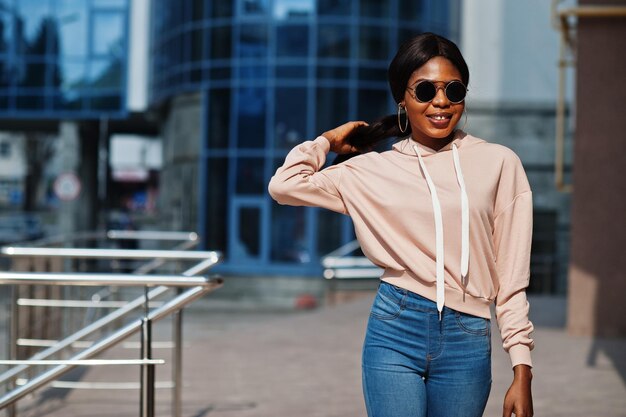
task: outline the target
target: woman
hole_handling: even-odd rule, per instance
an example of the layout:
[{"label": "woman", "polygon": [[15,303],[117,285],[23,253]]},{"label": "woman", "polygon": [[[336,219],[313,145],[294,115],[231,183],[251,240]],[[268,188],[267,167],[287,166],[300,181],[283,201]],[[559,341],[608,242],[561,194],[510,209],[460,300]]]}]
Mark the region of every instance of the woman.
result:
[{"label": "woman", "polygon": [[[528,286],[532,219],[532,200],[530,188],[519,158],[508,148],[479,139],[456,128],[464,112],[469,70],[455,43],[429,32],[403,43],[390,65],[388,73],[391,90],[399,111],[370,126],[363,122],[348,122],[292,149],[268,186],[271,196],[281,204],[320,206],[351,216],[363,253],[384,271],[370,315],[363,350],[363,389],[369,417],[481,417],[491,388],[491,342],[490,305],[495,302],[495,312],[505,351],[509,353],[514,374],[513,381],[504,399],[503,416],[532,416],[531,378],[532,323],[528,319],[529,307],[524,289]],[[363,152],[388,137],[402,137],[388,152]],[[328,151],[342,155],[364,153],[322,170]]]}]

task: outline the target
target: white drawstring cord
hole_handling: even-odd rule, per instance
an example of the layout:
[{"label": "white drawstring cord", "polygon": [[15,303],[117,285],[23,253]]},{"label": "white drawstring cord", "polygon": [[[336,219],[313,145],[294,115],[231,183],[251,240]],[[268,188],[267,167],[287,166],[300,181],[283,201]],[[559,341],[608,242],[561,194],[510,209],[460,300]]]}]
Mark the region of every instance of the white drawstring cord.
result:
[{"label": "white drawstring cord", "polygon": [[[441,208],[436,189],[423,160],[421,153],[417,145],[413,145],[413,149],[418,157],[420,165],[426,179],[431,196],[435,221],[436,241],[436,279],[437,307],[440,322],[442,317],[442,312],[445,302],[444,271],[444,249],[443,222]],[[461,191],[462,224],[461,243],[462,248],[461,252],[461,278],[464,285],[467,285],[466,281],[469,267],[469,203],[466,189],[461,169],[457,146],[453,143],[453,157],[456,175]]]},{"label": "white drawstring cord", "polygon": [[443,230],[443,223],[441,209],[435,186],[426,168],[418,146],[414,144],[413,148],[417,155],[429,189],[431,196],[435,220],[436,240],[436,281],[437,303],[437,309],[439,313],[439,318],[441,321],[441,316],[445,300],[444,283],[444,253]]},{"label": "white drawstring cord", "polygon": [[461,191],[462,223],[462,233],[461,240],[462,244],[461,265],[461,276],[463,285],[467,285],[466,281],[469,267],[469,203],[459,158],[458,151],[456,144],[453,144],[453,156],[457,178]]}]

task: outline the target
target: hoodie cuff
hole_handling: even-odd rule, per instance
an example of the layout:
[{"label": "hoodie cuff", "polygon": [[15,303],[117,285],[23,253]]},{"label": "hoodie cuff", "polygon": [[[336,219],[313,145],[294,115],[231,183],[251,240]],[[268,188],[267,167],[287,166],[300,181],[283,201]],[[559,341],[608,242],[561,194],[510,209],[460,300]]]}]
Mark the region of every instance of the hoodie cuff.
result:
[{"label": "hoodie cuff", "polygon": [[512,368],[520,364],[524,364],[530,366],[532,369],[532,363],[530,351],[529,347],[522,344],[518,344],[511,347],[508,352],[512,363]]},{"label": "hoodie cuff", "polygon": [[327,154],[330,152],[330,140],[323,136],[318,136],[313,142],[316,144]]}]

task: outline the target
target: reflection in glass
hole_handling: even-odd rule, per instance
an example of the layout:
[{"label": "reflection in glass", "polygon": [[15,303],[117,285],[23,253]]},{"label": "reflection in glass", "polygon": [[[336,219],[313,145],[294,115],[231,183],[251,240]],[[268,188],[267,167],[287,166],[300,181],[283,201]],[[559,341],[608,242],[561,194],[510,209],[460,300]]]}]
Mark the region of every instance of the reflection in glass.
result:
[{"label": "reflection in glass", "polygon": [[240,13],[243,15],[253,15],[264,14],[267,12],[269,5],[269,0],[239,0],[240,4]]},{"label": "reflection in glass", "polygon": [[227,227],[230,214],[228,208],[228,174],[229,158],[209,158],[207,162],[207,192],[204,194],[206,198],[206,230],[204,234],[204,239],[207,249],[212,250],[225,250],[227,247]]},{"label": "reflection in glass", "polygon": [[209,102],[207,108],[207,125],[208,147],[213,149],[216,148],[228,148],[230,129],[230,89],[223,89],[212,89],[209,93]]},{"label": "reflection in glass", "polygon": [[379,82],[387,82],[387,68],[372,68],[364,67],[366,68],[361,67],[358,71],[359,79],[361,80]]},{"label": "reflection in glass", "polygon": [[[302,207],[296,207],[280,205],[273,201],[272,208],[271,233],[271,260],[293,263],[306,263],[311,262],[311,253],[307,243],[306,228],[306,210]],[[324,229],[326,225],[325,226],[319,229]]]},{"label": "reflection in glass", "polygon": [[99,12],[94,15],[93,22],[92,53],[98,55],[106,55],[121,56],[123,50],[121,42],[122,42],[124,33],[124,14],[115,12]]},{"label": "reflection in glass", "polygon": [[[423,17],[424,2],[420,1],[410,0],[398,0],[398,14],[399,18],[403,20],[414,21],[420,21]],[[443,4],[447,4],[447,2],[437,2],[435,3],[431,3],[430,7],[439,7]]]},{"label": "reflection in glass", "polygon": [[16,27],[17,31],[16,36],[25,38],[26,42],[33,42],[37,37],[42,28],[42,24],[45,19],[50,16],[51,12],[50,4],[50,0],[19,0],[16,5],[16,10],[19,17],[18,25]]},{"label": "reflection in glass", "polygon": [[277,27],[277,57],[299,57],[306,56],[308,51],[308,45],[309,33],[308,26],[300,25],[281,25]]},{"label": "reflection in glass", "polygon": [[192,21],[200,21],[204,19],[205,4],[205,0],[191,0],[191,16],[190,16]]},{"label": "reflection in glass", "polygon": [[[360,12],[361,16],[367,17],[378,18],[385,18],[389,16],[390,8],[389,0],[360,0]],[[414,1],[412,2],[421,3],[421,1],[412,0]]]},{"label": "reflection in glass", "polygon": [[237,101],[238,129],[237,148],[265,148],[265,136],[266,126],[265,119],[266,97],[266,89],[263,87],[242,87],[237,92]]},{"label": "reflection in glass", "polygon": [[281,20],[291,18],[299,18],[306,17],[314,13],[315,5],[314,0],[274,0],[274,6],[273,13],[275,18]]},{"label": "reflection in glass", "polygon": [[364,59],[381,60],[388,61],[388,56],[390,52],[388,36],[388,31],[378,26],[360,26],[359,45],[359,58]]},{"label": "reflection in glass", "polygon": [[357,100],[358,108],[357,112],[359,120],[373,121],[390,114],[394,111],[389,108],[390,95],[385,87],[384,89],[377,90],[371,89],[359,89]]},{"label": "reflection in glass", "polygon": [[205,29],[194,29],[190,35],[190,51],[191,55],[190,60],[192,62],[202,61],[204,56],[204,47]]},{"label": "reflection in glass", "polygon": [[91,109],[101,111],[119,111],[123,109],[122,102],[122,98],[120,94],[114,94],[110,95],[94,96],[89,99]]},{"label": "reflection in glass", "polygon": [[349,67],[345,66],[318,66],[317,71],[317,77],[320,79],[330,79],[334,80],[339,79],[349,79],[350,75]]},{"label": "reflection in glass", "polygon": [[317,111],[316,126],[316,132],[323,132],[340,125],[344,123],[348,120],[349,94],[349,90],[345,88],[317,88],[317,100],[316,107]]},{"label": "reflection in glass", "polygon": [[318,217],[318,224],[325,226],[317,228],[317,235],[318,241],[317,246],[317,250],[320,256],[323,256],[337,249],[343,244],[342,239],[342,223],[346,217],[338,213],[327,210],[317,210],[316,213]]},{"label": "reflection in glass", "polygon": [[90,87],[94,89],[108,88],[119,89],[121,90],[123,82],[123,71],[121,63],[119,60],[115,60],[111,61],[107,60],[93,60],[91,63],[89,78]]},{"label": "reflection in glass", "polygon": [[239,219],[238,246],[235,251],[239,252],[234,256],[258,257],[260,253],[260,238],[259,233],[261,229],[260,218],[260,209],[256,207],[241,207],[239,210]]},{"label": "reflection in glass", "polygon": [[260,195],[266,193],[266,185],[264,179],[264,158],[237,158],[236,189],[236,193],[240,195]]},{"label": "reflection in glass", "polygon": [[241,25],[240,32],[239,56],[244,58],[248,57],[265,57],[267,53],[268,37],[268,30],[267,25]]},{"label": "reflection in glass", "polygon": [[320,24],[318,32],[318,57],[323,58],[350,58],[350,27],[345,25],[328,25]]},{"label": "reflection in glass", "polygon": [[278,148],[291,148],[304,140],[305,136],[307,109],[307,88],[277,88],[275,96],[275,121],[274,125],[275,135],[274,147]]},{"label": "reflection in glass", "polygon": [[211,15],[213,18],[230,17],[233,15],[233,7],[232,0],[218,0],[220,1],[215,0],[209,2],[211,9]]},{"label": "reflection in glass", "polygon": [[84,57],[88,55],[87,42],[89,38],[87,24],[87,10],[85,2],[77,2],[74,0],[62,0],[57,3],[56,10],[56,14],[59,28],[61,45],[61,54],[65,56],[77,56]]},{"label": "reflection in glass", "polygon": [[349,15],[351,10],[351,4],[354,2],[350,0],[318,0],[318,15]]},{"label": "reflection in glass", "polygon": [[308,71],[308,67],[301,65],[280,65],[276,67],[275,73],[277,78],[284,79],[291,79],[306,78]]},{"label": "reflection in glass", "polygon": [[211,29],[211,58],[231,58],[231,26],[218,26]]}]

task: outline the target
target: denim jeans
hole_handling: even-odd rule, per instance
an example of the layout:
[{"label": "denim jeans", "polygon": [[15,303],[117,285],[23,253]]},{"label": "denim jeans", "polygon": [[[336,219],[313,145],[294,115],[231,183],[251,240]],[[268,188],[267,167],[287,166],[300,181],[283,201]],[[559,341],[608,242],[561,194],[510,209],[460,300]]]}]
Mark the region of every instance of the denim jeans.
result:
[{"label": "denim jeans", "polygon": [[441,322],[435,303],[419,295],[381,281],[370,315],[363,349],[362,362],[363,388],[368,417],[482,417],[491,388],[491,320],[459,312],[444,306]]}]

